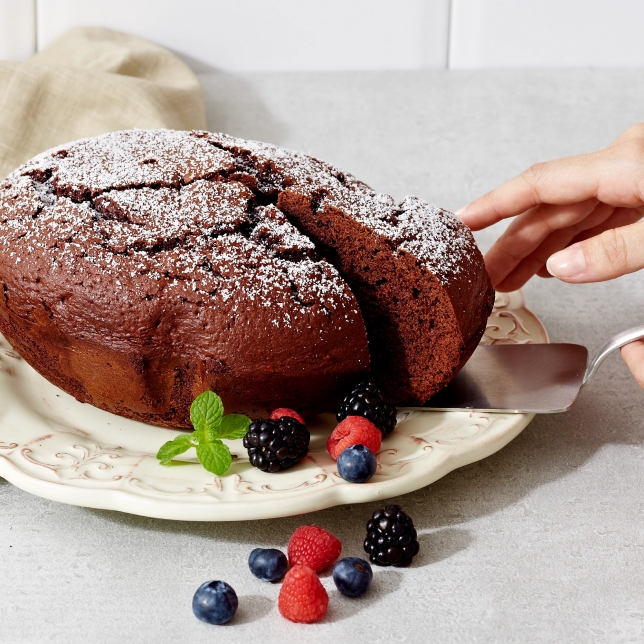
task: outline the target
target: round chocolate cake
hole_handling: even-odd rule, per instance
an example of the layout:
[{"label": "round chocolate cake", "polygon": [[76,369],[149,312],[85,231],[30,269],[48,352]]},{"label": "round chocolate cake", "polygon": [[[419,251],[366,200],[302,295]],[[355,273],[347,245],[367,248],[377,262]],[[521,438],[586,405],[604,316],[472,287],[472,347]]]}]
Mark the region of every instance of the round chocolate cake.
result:
[{"label": "round chocolate cake", "polygon": [[306,413],[330,407],[362,375],[370,371],[392,403],[424,403],[456,374],[478,344],[493,303],[493,290],[471,232],[451,214],[410,196],[398,204],[340,170],[310,157],[268,145],[213,133],[133,130],[80,141],[43,153],[15,171],[0,186],[0,332],[38,372],[78,399],[120,415],[164,426],[189,427],[189,405],[199,393],[211,388],[222,397],[226,410],[257,416],[275,407],[294,407]]}]

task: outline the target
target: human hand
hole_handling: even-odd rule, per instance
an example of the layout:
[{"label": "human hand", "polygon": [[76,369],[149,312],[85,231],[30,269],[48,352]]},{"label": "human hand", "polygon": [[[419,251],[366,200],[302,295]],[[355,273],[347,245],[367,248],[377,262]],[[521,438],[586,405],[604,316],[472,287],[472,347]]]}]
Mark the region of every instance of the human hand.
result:
[{"label": "human hand", "polygon": [[544,277],[554,276],[566,282],[593,282],[607,280],[644,268],[644,223],[636,223],[644,214],[644,122],[631,127],[606,149],[596,152],[533,165],[521,174],[473,202],[456,213],[472,230],[480,230],[508,217],[516,217],[486,255],[485,262],[494,287],[501,292],[518,289],[535,274]]},{"label": "human hand", "polygon": [[[644,122],[631,127],[605,150],[534,165],[513,179],[478,199],[456,213],[472,230],[480,230],[508,217],[516,217],[486,255],[485,262],[493,284],[498,291],[510,291],[519,288],[535,274],[544,277],[554,276],[565,282],[578,283],[604,281],[644,268],[644,222],[639,221],[644,215]],[[644,341],[638,341],[622,347],[622,356],[640,385],[644,388]]]}]

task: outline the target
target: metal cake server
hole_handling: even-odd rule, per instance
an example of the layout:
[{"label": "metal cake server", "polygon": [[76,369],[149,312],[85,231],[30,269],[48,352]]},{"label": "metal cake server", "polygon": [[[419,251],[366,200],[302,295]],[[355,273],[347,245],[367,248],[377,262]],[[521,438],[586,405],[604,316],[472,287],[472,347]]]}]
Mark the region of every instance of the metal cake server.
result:
[{"label": "metal cake server", "polygon": [[644,326],[639,326],[615,335],[601,349],[596,357],[588,363],[588,349],[582,345],[558,343],[546,344],[480,345],[463,368],[447,386],[422,406],[408,409],[446,411],[480,411],[514,413],[557,413],[567,411],[573,404],[583,386],[592,378],[602,361],[613,351],[631,342],[644,337]]}]

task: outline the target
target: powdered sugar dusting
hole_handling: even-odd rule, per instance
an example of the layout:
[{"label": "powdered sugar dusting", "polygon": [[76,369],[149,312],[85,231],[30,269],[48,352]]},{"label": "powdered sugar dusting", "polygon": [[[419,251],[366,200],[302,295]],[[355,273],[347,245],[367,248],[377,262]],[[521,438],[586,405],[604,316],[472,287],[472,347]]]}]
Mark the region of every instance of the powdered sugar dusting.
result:
[{"label": "powdered sugar dusting", "polygon": [[127,306],[143,301],[185,302],[195,306],[225,307],[234,320],[250,304],[271,312],[273,327],[285,327],[331,316],[334,325],[354,324],[361,318],[354,296],[333,266],[318,257],[314,243],[299,231],[276,205],[279,192],[292,189],[308,197],[320,212],[336,207],[382,238],[397,252],[410,253],[447,285],[475,246],[469,230],[452,215],[412,196],[397,205],[390,196],[378,194],[350,175],[321,161],[264,143],[244,141],[220,134],[133,130],[72,143],[40,155],[8,177],[0,188],[0,211],[4,224],[0,237],[0,251],[17,265],[24,259],[40,257],[49,264],[52,280],[68,274],[70,282],[101,289],[106,278]]},{"label": "powdered sugar dusting", "polygon": [[189,183],[200,177],[213,176],[233,167],[233,159],[229,154],[213,148],[200,138],[190,136],[185,132],[166,130],[134,130],[110,133],[96,138],[82,140],[40,155],[19,171],[37,176],[46,173],[53,173],[53,183],[57,193],[81,198],[87,194],[94,196],[106,190],[134,186],[154,185],[175,186]]},{"label": "powdered sugar dusting", "polygon": [[299,232],[273,204],[259,205],[253,191],[230,176],[237,168],[234,156],[189,133],[136,131],[112,134],[71,144],[39,157],[12,174],[0,188],[0,208],[6,225],[0,236],[0,252],[6,252],[18,264],[24,257],[46,257],[53,277],[62,272],[88,287],[97,271],[109,279],[123,302],[163,298],[217,307],[220,301],[233,318],[251,303],[271,312],[274,327],[291,327],[300,319],[309,319],[308,328],[320,325],[311,320],[322,317],[339,327],[361,320],[357,304],[347,285],[332,266],[316,257],[314,244]]},{"label": "powdered sugar dusting", "polygon": [[472,253],[476,251],[475,241],[469,229],[452,214],[413,196],[407,197],[398,205],[391,196],[377,193],[351,175],[314,158],[265,143],[238,139],[223,134],[208,134],[209,138],[225,149],[238,154],[243,151],[252,158],[260,173],[268,169],[270,173],[282,176],[284,187],[290,187],[307,196],[315,203],[319,212],[324,212],[327,207],[335,208],[354,218],[373,233],[381,236],[397,249],[411,254],[446,285],[462,271],[463,264],[467,264]]},{"label": "powdered sugar dusting", "polygon": [[260,222],[254,229],[250,237],[254,241],[265,244],[281,257],[293,257],[312,256],[315,250],[315,246],[312,241],[295,228],[288,218],[272,204],[258,211]]}]

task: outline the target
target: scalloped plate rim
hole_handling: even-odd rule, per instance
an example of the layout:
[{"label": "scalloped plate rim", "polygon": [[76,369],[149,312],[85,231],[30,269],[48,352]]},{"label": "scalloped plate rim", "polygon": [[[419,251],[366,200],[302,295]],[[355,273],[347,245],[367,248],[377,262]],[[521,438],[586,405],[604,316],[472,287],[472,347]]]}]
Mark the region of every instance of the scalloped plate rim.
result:
[{"label": "scalloped plate rim", "polygon": [[[473,450],[469,449],[447,451],[438,464],[421,476],[412,471],[397,478],[349,488],[343,485],[334,486],[328,489],[312,490],[299,496],[298,500],[307,500],[306,508],[292,512],[293,506],[300,504],[289,498],[289,509],[277,515],[264,498],[253,501],[244,501],[239,504],[254,510],[252,517],[235,518],[217,516],[222,506],[218,504],[209,506],[207,502],[189,503],[177,500],[160,500],[148,497],[135,496],[123,490],[91,488],[91,493],[97,500],[85,498],[79,504],[78,491],[86,489],[31,477],[22,471],[4,457],[0,459],[0,475],[17,487],[27,492],[46,499],[80,507],[118,511],[153,518],[189,521],[217,521],[258,520],[303,514],[345,504],[371,502],[381,498],[385,499],[405,494],[429,485],[454,470],[487,457],[500,450],[518,435],[533,420],[534,414],[515,414],[522,419],[513,427],[511,432],[504,432],[503,437],[493,442],[488,449],[479,449],[475,461],[468,458]],[[317,503],[311,503],[311,498],[320,497]],[[385,494],[379,494],[383,488],[387,488]],[[348,495],[352,498],[343,498]]]},{"label": "scalloped plate rim", "polygon": [[[504,447],[530,423],[535,414],[505,414],[427,411],[417,413],[421,415],[429,414],[428,419],[439,413],[449,418],[458,413],[477,419],[488,419],[490,428],[496,420],[512,418],[493,431],[484,432],[483,437],[473,445],[465,440],[451,445],[433,444],[431,452],[434,457],[429,469],[423,467],[423,456],[413,460],[420,461],[393,478],[356,485],[339,482],[328,487],[305,489],[309,485],[306,480],[297,487],[305,487],[292,497],[271,499],[258,492],[256,498],[233,502],[219,501],[210,496],[203,498],[159,498],[106,487],[82,487],[65,481],[55,482],[38,477],[22,470],[9,459],[0,444],[0,476],[25,491],[47,499],[77,506],[117,511],[153,518],[192,521],[226,521],[275,518],[306,513],[344,504],[370,502],[408,493],[429,485],[455,469],[487,457]],[[540,336],[537,340],[549,342],[547,332],[537,317],[526,307],[522,292],[518,291],[511,294],[498,294],[497,298],[507,297],[509,310],[521,311],[519,322],[531,321]],[[287,495],[292,488],[280,491]],[[507,341],[506,337],[491,341]],[[133,476],[130,481],[141,479]],[[335,475],[326,473],[326,477]]]}]

